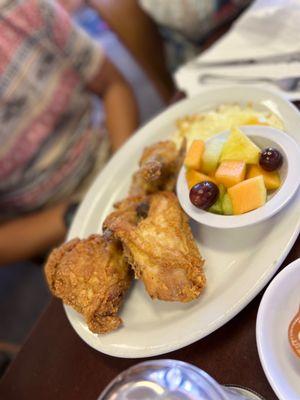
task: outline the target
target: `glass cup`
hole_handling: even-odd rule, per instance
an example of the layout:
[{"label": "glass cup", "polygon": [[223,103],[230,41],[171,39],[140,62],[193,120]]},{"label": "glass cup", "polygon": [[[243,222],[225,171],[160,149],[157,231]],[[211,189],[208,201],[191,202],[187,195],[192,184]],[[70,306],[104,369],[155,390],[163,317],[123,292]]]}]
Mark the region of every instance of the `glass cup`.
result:
[{"label": "glass cup", "polygon": [[253,392],[241,387],[227,386],[222,386],[209,375],[200,369],[190,364],[175,360],[167,360],[155,360],[140,363],[126,370],[119,375],[107,386],[98,399],[99,400],[262,400],[263,398]]}]

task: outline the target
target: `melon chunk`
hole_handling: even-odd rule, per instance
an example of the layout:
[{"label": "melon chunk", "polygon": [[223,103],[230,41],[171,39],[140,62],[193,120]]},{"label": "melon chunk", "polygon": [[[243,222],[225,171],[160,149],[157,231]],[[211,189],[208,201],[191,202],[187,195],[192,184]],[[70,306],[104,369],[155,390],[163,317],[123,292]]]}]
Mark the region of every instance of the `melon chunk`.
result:
[{"label": "melon chunk", "polygon": [[194,170],[190,169],[186,171],[186,178],[189,189],[190,189],[196,184],[205,181],[209,181],[214,183],[217,184],[216,180],[213,178]]},{"label": "melon chunk", "polygon": [[202,157],[204,152],[205,146],[204,142],[201,140],[197,140],[193,141],[188,151],[187,152],[184,162],[184,164],[187,168],[192,169],[199,171],[200,171],[202,162]]},{"label": "melon chunk", "polygon": [[239,215],[250,211],[258,208],[265,204],[267,196],[263,177],[261,175],[256,177],[248,179],[228,189],[228,194],[232,203],[233,213],[235,215]]},{"label": "melon chunk", "polygon": [[228,194],[229,193],[225,193],[222,200],[222,206],[223,214],[228,215],[232,215],[233,213],[232,203],[230,198]]},{"label": "melon chunk", "polygon": [[277,171],[270,172],[266,171],[258,165],[251,165],[247,173],[247,179],[255,177],[261,175],[263,176],[264,182],[267,190],[274,190],[279,188],[281,184],[280,176],[279,175]]},{"label": "melon chunk", "polygon": [[217,201],[207,210],[210,212],[217,214],[223,214],[223,210],[222,206],[223,202],[223,198],[226,194],[226,190],[224,186],[222,185],[220,185],[218,186],[219,190],[219,195]]},{"label": "melon chunk", "polygon": [[259,147],[254,144],[242,131],[237,128],[233,128],[225,144],[224,144],[220,160],[222,161],[227,160],[243,161],[247,164],[257,164],[259,159],[260,151]]},{"label": "melon chunk", "polygon": [[207,210],[210,212],[216,214],[223,214],[222,203],[220,196],[215,203]]},{"label": "melon chunk", "polygon": [[223,161],[219,166],[215,174],[215,178],[218,183],[222,184],[226,187],[228,188],[232,186],[237,184],[243,180],[244,180],[246,172],[246,163],[243,161]]},{"label": "melon chunk", "polygon": [[208,174],[214,173],[217,168],[218,164],[224,144],[226,140],[225,138],[214,138],[216,139],[212,139],[205,144],[205,150],[203,154],[202,167],[202,172]]}]

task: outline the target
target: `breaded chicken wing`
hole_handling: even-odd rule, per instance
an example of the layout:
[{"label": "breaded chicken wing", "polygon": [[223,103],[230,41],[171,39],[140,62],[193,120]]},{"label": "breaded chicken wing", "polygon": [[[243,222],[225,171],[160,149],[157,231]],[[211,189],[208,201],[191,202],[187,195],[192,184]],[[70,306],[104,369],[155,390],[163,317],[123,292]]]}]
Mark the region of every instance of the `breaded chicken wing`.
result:
[{"label": "breaded chicken wing", "polygon": [[181,148],[178,150],[172,141],[161,141],[149,147],[145,148],[139,163],[140,169],[133,175],[131,187],[129,193],[130,196],[151,194],[160,190],[171,191],[175,189],[176,180],[185,155],[186,142],[183,141]]},{"label": "breaded chicken wing", "polygon": [[75,239],[52,251],[45,266],[45,272],[47,281],[51,292],[84,316],[90,330],[95,333],[106,333],[116,329],[123,322],[117,314],[123,298],[130,285],[132,275],[129,266],[124,258],[120,243],[114,240],[107,240],[103,237],[99,235],[93,235],[86,239]]},{"label": "breaded chicken wing", "polygon": [[125,255],[135,272],[136,277],[142,279],[147,291],[152,298],[156,298],[161,300],[187,302],[197,298],[205,286],[206,281],[203,269],[204,260],[202,259],[191,232],[187,217],[181,208],[175,195],[170,192],[159,192],[143,198],[128,199],[120,203],[117,210],[109,215],[102,226],[122,242]]}]

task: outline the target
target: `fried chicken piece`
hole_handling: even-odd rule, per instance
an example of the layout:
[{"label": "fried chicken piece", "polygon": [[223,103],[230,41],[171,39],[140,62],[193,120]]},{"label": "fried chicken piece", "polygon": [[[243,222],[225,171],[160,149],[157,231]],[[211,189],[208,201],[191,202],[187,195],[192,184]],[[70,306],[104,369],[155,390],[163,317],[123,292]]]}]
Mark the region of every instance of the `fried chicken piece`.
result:
[{"label": "fried chicken piece", "polygon": [[132,182],[129,194],[130,196],[139,195],[144,195],[156,192],[160,190],[173,191],[175,188],[176,180],[184,158],[186,146],[186,141],[184,140],[180,149],[178,150],[172,141],[164,141],[156,143],[149,147],[145,148],[139,163],[140,169],[133,175]]},{"label": "fried chicken piece", "polygon": [[107,216],[103,224],[104,235],[114,236],[112,231],[109,228],[110,225],[115,223],[116,220],[119,219],[133,226],[137,226],[138,222],[147,217],[149,209],[149,196],[132,196],[122,200],[118,202],[114,205],[115,210]]},{"label": "fried chicken piece", "polygon": [[132,274],[128,264],[124,258],[120,243],[114,240],[108,240],[99,235],[92,235],[87,239],[74,239],[53,250],[49,257],[45,266],[45,273],[48,284],[51,291],[55,296],[61,298],[65,304],[72,306],[75,310],[83,315],[86,320],[89,329],[95,333],[106,333],[116,329],[123,322],[117,314],[123,298],[130,285]]},{"label": "fried chicken piece", "polygon": [[[206,281],[203,269],[204,260],[202,259],[191,232],[187,217],[181,208],[175,195],[170,192],[160,192],[143,198],[128,199],[118,205],[118,209],[109,215],[104,222],[103,229],[108,229],[122,242],[125,255],[135,272],[136,277],[142,279],[147,291],[152,298],[169,301],[188,302],[198,297],[205,286]],[[131,217],[127,218],[130,213]]]}]

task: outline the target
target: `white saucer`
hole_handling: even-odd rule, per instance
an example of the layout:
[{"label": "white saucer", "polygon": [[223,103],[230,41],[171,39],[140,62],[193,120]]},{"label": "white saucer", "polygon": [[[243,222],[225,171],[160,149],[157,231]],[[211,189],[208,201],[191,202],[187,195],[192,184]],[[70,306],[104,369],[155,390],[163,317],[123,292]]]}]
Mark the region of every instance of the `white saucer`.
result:
[{"label": "white saucer", "polygon": [[290,346],[288,339],[288,328],[291,321],[296,314],[299,308],[300,298],[300,259],[297,259],[278,274],[268,287],[262,299],[257,316],[256,334],[258,350],[261,362],[265,373],[274,391],[280,400],[300,400],[300,358],[295,355]]}]

